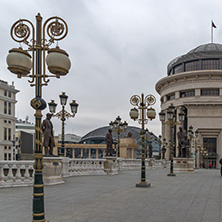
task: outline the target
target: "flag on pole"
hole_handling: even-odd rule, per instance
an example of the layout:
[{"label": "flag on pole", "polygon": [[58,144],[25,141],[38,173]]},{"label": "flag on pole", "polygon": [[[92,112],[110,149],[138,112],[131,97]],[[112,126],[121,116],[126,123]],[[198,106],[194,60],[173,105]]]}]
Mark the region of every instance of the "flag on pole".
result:
[{"label": "flag on pole", "polygon": [[216,26],[213,21],[212,19],[211,21],[211,43],[213,43],[213,28],[216,28]]},{"label": "flag on pole", "polygon": [[215,28],[216,28],[216,26],[212,20],[212,27]]}]

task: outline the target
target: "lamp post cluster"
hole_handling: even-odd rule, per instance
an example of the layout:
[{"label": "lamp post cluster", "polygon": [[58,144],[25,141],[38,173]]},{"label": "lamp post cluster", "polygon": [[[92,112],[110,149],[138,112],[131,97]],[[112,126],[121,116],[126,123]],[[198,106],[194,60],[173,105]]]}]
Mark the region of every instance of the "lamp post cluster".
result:
[{"label": "lamp post cluster", "polygon": [[112,120],[109,124],[112,131],[113,129],[117,134],[117,143],[118,143],[116,155],[118,157],[120,157],[120,134],[121,132],[125,132],[127,128],[128,124],[125,120],[125,122],[121,122],[121,119],[119,115],[113,122]]},{"label": "lamp post cluster", "polygon": [[198,144],[198,137],[199,133],[197,129],[194,134],[193,130],[193,126],[192,128],[191,124],[188,130],[188,135],[190,142],[191,140],[192,146],[190,147],[194,148],[195,152],[195,169],[197,169],[197,158],[198,146],[197,142]]},{"label": "lamp post cluster", "polygon": [[[42,24],[42,18],[40,14],[37,14],[36,19],[36,27],[34,27],[33,23],[26,19],[20,19],[13,24],[11,28],[11,35],[12,39],[21,44],[22,43],[27,46],[26,50],[20,47],[11,49],[7,58],[8,69],[13,73],[17,75],[18,78],[25,77],[30,77],[29,84],[35,87],[35,96],[31,101],[31,106],[36,110],[35,115],[35,137],[34,160],[34,169],[33,202],[33,221],[45,221],[44,202],[44,188],[42,172],[43,166],[42,139],[41,122],[42,115],[41,111],[46,108],[46,103],[42,98],[42,86],[46,85],[49,81],[48,77],[55,77],[60,78],[68,73],[71,65],[71,63],[66,52],[58,47],[54,48],[50,48],[50,45],[55,41],[63,40],[68,32],[68,28],[66,22],[62,19],[58,17],[52,17],[48,19]],[[53,74],[50,75],[46,73],[46,64],[47,64],[49,72]],[[46,51],[49,54],[46,56]],[[46,37],[47,34],[48,40]],[[31,56],[29,53],[30,50]]]},{"label": "lamp post cluster", "polygon": [[204,147],[199,146],[199,150],[198,148],[200,154],[201,154],[203,163],[204,165],[204,160],[206,157],[207,159],[209,155],[208,150]]},{"label": "lamp post cluster", "polygon": [[59,95],[60,99],[60,103],[62,107],[62,110],[56,113],[56,108],[57,104],[52,99],[50,103],[48,103],[50,112],[51,112],[53,117],[57,117],[62,121],[62,125],[61,142],[61,156],[64,157],[65,155],[65,147],[64,143],[65,137],[65,131],[64,127],[66,119],[73,117],[75,117],[75,115],[77,112],[78,105],[75,100],[72,100],[71,104],[70,102],[70,106],[72,114],[71,114],[65,110],[65,105],[66,107],[68,96],[64,93],[66,92],[62,92],[62,93],[63,94]]},{"label": "lamp post cluster", "polygon": [[175,175],[173,171],[173,164],[174,150],[173,152],[174,144],[174,139],[173,132],[174,128],[176,125],[180,125],[183,123],[185,116],[184,112],[181,109],[180,111],[178,115],[179,115],[179,122],[177,122],[176,113],[177,108],[171,104],[167,109],[166,111],[167,115],[167,122],[165,119],[165,115],[166,115],[164,111],[161,111],[159,114],[160,120],[164,126],[164,124],[171,126],[170,127],[170,138],[169,142],[170,146],[170,162],[171,160],[170,167],[170,174],[169,172],[168,176],[175,176]]},{"label": "lamp post cluster", "polygon": [[151,120],[155,118],[156,114],[155,110],[148,106],[155,104],[156,100],[156,98],[152,95],[147,95],[144,99],[144,94],[142,93],[141,97],[137,95],[132,96],[130,100],[130,103],[135,107],[131,109],[129,114],[131,118],[135,121],[136,119],[140,123],[142,127],[140,132],[141,136],[142,144],[142,149],[141,168],[141,182],[138,184],[136,184],[136,187],[149,187],[151,183],[147,183],[146,180],[146,176],[145,157],[145,150],[144,137],[146,132],[145,129],[145,125],[148,121],[149,118]]}]

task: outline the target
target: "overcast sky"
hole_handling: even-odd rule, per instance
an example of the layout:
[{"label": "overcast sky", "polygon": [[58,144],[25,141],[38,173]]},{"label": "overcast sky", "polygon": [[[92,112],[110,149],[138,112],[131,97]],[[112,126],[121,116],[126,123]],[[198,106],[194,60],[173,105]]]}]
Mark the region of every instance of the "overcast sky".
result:
[{"label": "overcast sky", "polygon": [[[14,82],[16,88],[20,90],[17,96],[16,117],[23,119],[29,115],[29,121],[34,122],[34,111],[30,106],[30,101],[34,96],[34,88],[29,85],[28,78],[19,79],[7,70],[6,57],[11,48],[20,47],[10,36],[10,30],[13,23],[21,18],[26,18],[35,24],[35,15],[40,12],[44,21],[54,15],[62,18],[67,22],[69,29],[68,36],[59,42],[59,46],[69,54],[72,64],[69,74],[61,79],[51,78],[48,86],[43,87],[43,98],[48,103],[52,98],[59,104],[59,94],[64,91],[69,96],[68,103],[74,98],[79,104],[79,108],[75,118],[67,119],[65,129],[66,133],[73,133],[83,136],[90,131],[102,126],[106,126],[119,115],[131,125],[140,127],[139,123],[130,119],[129,110],[134,107],[130,104],[130,97],[136,94],[152,94],[158,99],[154,107],[158,115],[160,111],[160,98],[155,89],[155,85],[159,79],[165,77],[168,63],[176,57],[186,53],[196,47],[211,41],[211,19],[217,27],[214,31],[214,43],[222,43],[222,1],[217,0],[109,0],[27,0],[2,0],[0,11],[1,21],[0,26],[1,30],[0,65],[0,79],[5,80],[10,84]],[[159,116],[155,120],[149,121],[146,127],[157,135],[160,135],[160,127]],[[52,121],[57,134],[61,132],[61,121],[53,117]],[[48,106],[43,112],[44,118],[48,110]],[[61,109],[61,105],[57,105],[57,112]],[[70,112],[70,106],[65,109]]]}]

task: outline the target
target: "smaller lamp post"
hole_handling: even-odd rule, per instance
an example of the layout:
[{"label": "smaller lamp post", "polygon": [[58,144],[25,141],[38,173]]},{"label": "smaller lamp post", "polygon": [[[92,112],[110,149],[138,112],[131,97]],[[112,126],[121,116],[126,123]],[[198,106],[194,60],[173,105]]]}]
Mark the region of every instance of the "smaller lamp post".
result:
[{"label": "smaller lamp post", "polygon": [[64,93],[66,92],[62,92],[62,93],[63,94],[59,95],[60,99],[60,103],[62,107],[62,110],[55,114],[56,110],[56,108],[57,104],[52,99],[50,103],[48,103],[50,112],[51,112],[53,117],[58,117],[62,122],[62,128],[61,141],[62,139],[61,148],[61,156],[64,157],[65,155],[64,135],[65,135],[64,128],[66,118],[75,117],[75,115],[77,112],[78,105],[74,99],[70,104],[70,106],[72,114],[71,114],[65,110],[65,107],[67,102],[68,96]]},{"label": "smaller lamp post", "polygon": [[181,110],[180,109],[179,118],[179,122],[176,121],[176,117],[175,110],[176,112],[176,107],[172,104],[168,107],[167,112],[167,121],[165,121],[165,113],[166,112],[162,111],[159,113],[160,121],[163,123],[161,124],[166,124],[170,126],[170,162],[171,160],[170,169],[170,173],[166,176],[176,176],[173,171],[173,155],[174,157],[173,148],[173,143],[174,139],[173,136],[173,132],[174,126],[182,124],[183,120],[184,122],[185,115],[183,111]]},{"label": "smaller lamp post", "polygon": [[[141,97],[137,95],[132,96],[130,100],[130,102],[133,106],[137,106],[137,108],[135,108],[135,107],[131,109],[129,114],[130,116],[134,121],[138,119],[138,121],[142,126],[140,134],[141,134],[142,146],[142,152],[141,171],[141,182],[138,184],[136,184],[136,187],[149,187],[151,183],[147,183],[146,180],[146,175],[145,156],[145,151],[144,136],[146,132],[144,128],[145,128],[145,123],[147,123],[149,118],[150,120],[155,119],[156,113],[154,109],[148,106],[154,105],[156,101],[156,98],[152,95],[147,95],[144,99],[144,94],[142,93]],[[139,120],[138,118],[139,116]]]},{"label": "smaller lamp post", "polygon": [[125,120],[125,122],[121,122],[121,119],[119,115],[113,122],[112,120],[109,124],[112,131],[113,129],[117,134],[117,141],[118,143],[116,155],[118,157],[120,157],[120,134],[121,132],[125,132],[127,128],[128,124]]}]

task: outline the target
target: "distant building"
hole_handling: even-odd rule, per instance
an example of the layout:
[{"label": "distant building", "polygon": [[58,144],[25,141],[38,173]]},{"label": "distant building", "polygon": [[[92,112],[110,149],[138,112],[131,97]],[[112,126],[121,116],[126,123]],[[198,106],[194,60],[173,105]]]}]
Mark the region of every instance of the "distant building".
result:
[{"label": "distant building", "polygon": [[29,122],[28,119],[28,115],[25,120],[19,119],[20,120],[16,120],[16,130],[15,134],[16,144],[16,155],[18,158],[16,159],[22,160],[29,159],[33,159],[34,147],[34,140],[35,130],[35,126],[34,124]]},{"label": "distant building", "polygon": [[12,154],[14,153],[15,154],[15,147],[13,147],[13,138],[15,134],[15,120],[16,120],[15,116],[15,112],[16,94],[20,91],[16,89],[13,82],[11,86],[8,82],[1,80],[0,81],[0,160],[11,160],[15,159],[15,155]]}]

